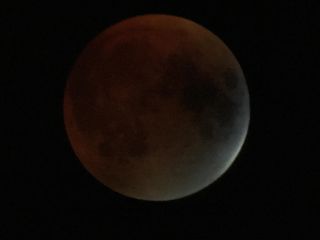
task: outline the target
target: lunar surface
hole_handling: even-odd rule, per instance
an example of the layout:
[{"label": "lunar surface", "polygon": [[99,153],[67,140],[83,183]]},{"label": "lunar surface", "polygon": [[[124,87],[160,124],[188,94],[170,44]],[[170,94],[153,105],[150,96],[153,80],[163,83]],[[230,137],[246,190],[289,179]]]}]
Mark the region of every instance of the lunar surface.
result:
[{"label": "lunar surface", "polygon": [[113,191],[132,198],[153,201],[165,201],[181,198],[197,192],[215,181],[229,168],[243,145],[247,132],[250,114],[248,90],[243,72],[235,57],[225,44],[216,35],[194,22],[180,17],[165,15],[145,15],[124,20],[108,28],[91,41],[79,56],[71,72],[66,85],[64,99],[64,118],[67,133],[74,152],[87,170],[99,181]]}]

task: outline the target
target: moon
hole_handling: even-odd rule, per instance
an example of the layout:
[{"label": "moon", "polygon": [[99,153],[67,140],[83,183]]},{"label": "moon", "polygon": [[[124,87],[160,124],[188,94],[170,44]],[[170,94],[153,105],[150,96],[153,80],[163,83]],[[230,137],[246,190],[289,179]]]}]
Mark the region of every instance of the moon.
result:
[{"label": "moon", "polygon": [[218,179],[231,165],[241,149],[247,134],[250,114],[248,89],[243,72],[236,58],[225,44],[214,34],[195,22],[178,16],[151,14],[127,19],[113,25],[101,33],[87,45],[76,61],[67,80],[63,103],[65,128],[74,152],[86,169],[99,181],[113,191],[135,199],[154,201],[166,201],[182,198],[198,192]]}]

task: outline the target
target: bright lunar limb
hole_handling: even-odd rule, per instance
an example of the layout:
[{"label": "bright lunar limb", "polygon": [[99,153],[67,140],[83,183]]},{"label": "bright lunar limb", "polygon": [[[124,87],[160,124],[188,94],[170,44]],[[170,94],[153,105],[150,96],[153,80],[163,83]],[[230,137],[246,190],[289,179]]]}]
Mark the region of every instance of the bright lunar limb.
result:
[{"label": "bright lunar limb", "polygon": [[163,201],[181,198],[197,192],[215,181],[229,168],[243,145],[247,132],[250,114],[248,90],[243,72],[235,57],[225,44],[215,35],[195,22],[179,17],[167,15],[145,15],[127,19],[108,28],[88,44],[75,63],[67,82],[64,98],[64,118],[67,133],[74,151],[86,169],[99,181],[114,191],[132,198],[156,201]]}]

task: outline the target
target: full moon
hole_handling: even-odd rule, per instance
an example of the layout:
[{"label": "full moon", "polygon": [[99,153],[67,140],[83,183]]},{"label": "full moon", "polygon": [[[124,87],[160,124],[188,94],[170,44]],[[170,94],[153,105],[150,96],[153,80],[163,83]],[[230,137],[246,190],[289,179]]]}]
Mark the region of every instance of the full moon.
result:
[{"label": "full moon", "polygon": [[67,134],[74,152],[86,169],[99,181],[113,191],[132,198],[153,201],[164,201],[178,199],[196,193],[214,182],[230,167],[243,145],[248,129],[250,113],[248,88],[243,72],[236,58],[222,40],[205,28],[190,20],[175,16],[155,14],[133,17],[122,21],[106,29],[88,44],[78,58],[72,69],[66,84],[64,96],[64,120]]}]

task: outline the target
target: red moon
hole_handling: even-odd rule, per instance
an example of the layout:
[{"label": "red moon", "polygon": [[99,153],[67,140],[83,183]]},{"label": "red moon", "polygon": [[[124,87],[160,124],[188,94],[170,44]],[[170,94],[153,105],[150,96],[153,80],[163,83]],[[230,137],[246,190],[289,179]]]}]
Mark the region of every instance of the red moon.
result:
[{"label": "red moon", "polygon": [[250,113],[248,88],[243,72],[235,57],[225,44],[212,32],[192,21],[179,17],[167,15],[143,15],[124,20],[108,28],[91,41],[79,56],[71,72],[66,85],[64,99],[64,118],[66,130],[73,150],[85,168],[99,181],[113,191],[132,198],[154,201],[164,201],[178,199],[195,193],[217,180],[231,165],[243,145],[248,129]]}]

